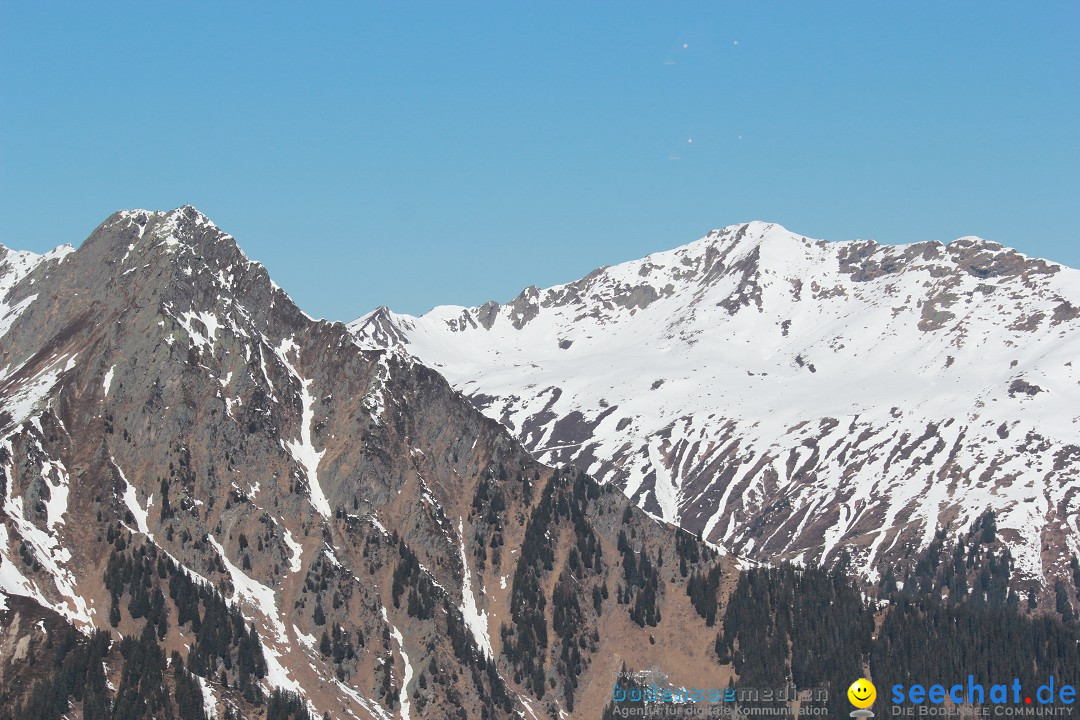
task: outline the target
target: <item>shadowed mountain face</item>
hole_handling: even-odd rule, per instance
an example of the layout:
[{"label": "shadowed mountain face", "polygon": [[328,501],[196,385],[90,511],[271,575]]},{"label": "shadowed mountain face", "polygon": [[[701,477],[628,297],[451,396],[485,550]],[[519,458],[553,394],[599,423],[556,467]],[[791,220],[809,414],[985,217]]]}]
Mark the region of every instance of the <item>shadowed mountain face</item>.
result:
[{"label": "shadowed mountain face", "polygon": [[[65,623],[141,637],[143,645],[101,650],[105,679],[78,680],[88,688],[118,686],[116,701],[151,715],[154,698],[129,671],[134,656],[178,653],[167,680],[178,702],[195,692],[214,718],[234,709],[257,716],[273,687],[297,691],[311,710],[337,717],[548,717],[564,712],[594,718],[610,696],[610,673],[644,658],[682,673],[681,682],[713,685],[723,671],[705,620],[685,591],[689,576],[729,562],[644,515],[621,494],[573,470],[557,472],[537,463],[499,423],[485,417],[434,372],[399,350],[362,350],[344,325],[312,321],[206,217],[187,206],[171,213],[131,211],[110,216],[80,247],[38,256],[0,248],[0,686],[4,709],[18,708],[43,670],[28,660],[45,654]],[[91,716],[89,694],[74,706]]]},{"label": "shadowed mountain face", "polygon": [[1080,273],[977,238],[890,247],[868,242],[825,243],[795,235],[775,225],[752,223],[720,229],[687,246],[595,271],[579,281],[543,290],[531,286],[508,304],[437,308],[417,319],[380,309],[349,326],[363,347],[399,347],[440,372],[488,416],[503,422],[540,461],[553,464],[571,463],[620,488],[646,511],[739,554],[769,562],[786,559],[831,563],[848,551],[870,580],[911,571],[938,531],[955,537],[991,511],[1015,562],[1014,582],[1048,587],[1047,578],[1070,576],[1067,566],[1077,551],[1080,411]]}]

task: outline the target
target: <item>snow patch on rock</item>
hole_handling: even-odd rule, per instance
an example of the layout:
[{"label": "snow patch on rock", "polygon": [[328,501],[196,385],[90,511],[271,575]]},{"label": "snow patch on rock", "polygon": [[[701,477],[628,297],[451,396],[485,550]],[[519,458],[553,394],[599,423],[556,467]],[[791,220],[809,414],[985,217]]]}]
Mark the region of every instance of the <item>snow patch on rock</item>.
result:
[{"label": "snow patch on rock", "polygon": [[472,589],[472,581],[465,548],[462,519],[459,517],[458,531],[460,556],[463,569],[463,586],[462,590],[463,602],[461,610],[465,623],[470,630],[479,647],[484,651],[489,658],[493,657],[488,627],[488,620],[486,612],[478,609]]}]

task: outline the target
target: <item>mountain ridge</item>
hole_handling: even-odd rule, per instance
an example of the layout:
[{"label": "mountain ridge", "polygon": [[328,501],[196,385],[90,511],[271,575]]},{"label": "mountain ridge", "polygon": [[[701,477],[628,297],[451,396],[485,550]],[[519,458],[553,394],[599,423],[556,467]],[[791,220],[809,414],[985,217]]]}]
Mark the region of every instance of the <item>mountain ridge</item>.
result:
[{"label": "mountain ridge", "polygon": [[[545,291],[530,289],[517,302],[460,319],[458,337],[544,329],[553,311],[569,313],[573,333],[545,335],[516,366],[512,334],[494,349],[504,366],[488,378],[571,369],[607,403],[594,418],[578,387],[537,384],[539,409],[515,427],[514,412],[485,416],[475,406],[513,410],[514,398],[463,394],[400,344],[364,350],[345,324],[311,320],[217,225],[187,205],[171,212],[123,211],[110,216],[80,247],[41,256],[0,251],[0,717],[250,718],[587,717],[612,714],[612,680],[647,664],[675,685],[766,687],[785,677],[804,687],[842,688],[869,663],[882,677],[908,674],[941,654],[935,642],[898,653],[887,636],[874,637],[875,618],[905,636],[924,632],[919,606],[991,633],[951,639],[959,653],[982,644],[1018,662],[987,670],[1025,678],[1075,665],[1075,602],[1080,563],[1035,583],[1013,506],[961,514],[944,494],[938,505],[954,517],[923,547],[921,515],[899,505],[882,532],[866,535],[882,497],[817,494],[815,506],[797,511],[768,497],[794,467],[797,492],[829,487],[814,454],[863,472],[878,452],[893,466],[924,467],[956,420],[887,445],[870,420],[756,423],[800,436],[796,454],[755,457],[754,423],[724,418],[724,442],[686,442],[688,399],[738,392],[760,401],[768,385],[743,387],[747,362],[770,362],[769,372],[790,382],[841,373],[824,355],[795,356],[792,348],[752,353],[737,343],[762,326],[781,338],[801,338],[813,314],[762,324],[780,294],[770,273],[757,272],[770,254],[703,253],[709,260],[651,268],[621,285],[599,271],[545,308]],[[711,473],[737,505],[706,520],[726,554],[633,505],[610,470],[603,484],[569,464],[557,469],[537,462],[524,444],[541,440],[546,455],[590,462],[579,440],[633,408],[596,371],[627,368],[646,385],[630,387],[649,411],[674,409],[648,462],[659,474],[680,466]],[[1061,419],[1039,403],[1066,391],[1032,372],[1042,367],[1035,355],[1005,395],[1049,427]],[[861,538],[908,550],[875,584],[858,589],[847,575]],[[978,272],[1008,276],[994,293],[1012,294],[1015,277],[1052,290],[1056,275],[997,252],[974,263]],[[1033,435],[1014,421],[1003,431],[1069,473],[1074,458],[1056,440]],[[1023,477],[1036,501],[1071,520],[1069,483],[1035,485]],[[837,302],[874,282],[819,284],[809,276],[804,295]],[[659,476],[641,479],[635,495],[657,517],[669,501]],[[1026,506],[1024,495],[983,467],[973,486]],[[972,478],[944,463],[936,486],[971,500]],[[710,281],[690,288],[648,286],[641,279],[696,270]],[[706,484],[690,504],[673,504],[685,525],[717,499]],[[801,394],[804,406],[869,400],[817,388]],[[880,256],[844,254],[852,273],[881,274]],[[655,313],[685,300],[697,312],[664,324]],[[1072,531],[1055,526],[1058,535],[1043,533],[1051,562]],[[661,377],[646,350],[659,330],[665,348]],[[385,312],[374,316],[402,340],[414,333]],[[694,376],[718,357],[731,377]],[[821,506],[852,514],[847,522],[812,516]],[[820,537],[831,542],[834,554],[805,552]],[[726,318],[746,325],[726,328],[717,347],[710,339]],[[832,448],[821,439],[831,431],[854,437]],[[899,316],[919,333],[922,310]],[[1058,327],[1049,308],[1033,328]],[[829,711],[841,712],[842,693],[830,693]],[[1008,470],[1032,458],[1022,453],[1001,465]],[[817,245],[779,238],[812,254]],[[808,530],[783,537],[784,522]],[[782,563],[799,551],[802,569]],[[644,427],[640,416],[616,432]],[[677,358],[692,360],[681,380]],[[577,393],[576,409],[559,405]],[[813,568],[817,556],[835,567]]]},{"label": "mountain ridge", "polygon": [[[965,527],[987,509],[999,510],[1002,529],[1016,544],[1018,569],[1032,581],[1059,574],[1076,550],[1076,502],[1062,484],[1074,462],[1076,373],[1070,362],[1080,308],[1080,273],[976,237],[889,247],[866,241],[835,243],[811,240],[763,222],[719,229],[688,245],[593,271],[580,280],[546,289],[528,288],[505,305],[441,306],[418,318],[378,310],[349,324],[365,347],[399,345],[444,374],[484,412],[501,421],[546,463],[575,463],[604,480],[615,482],[649,512],[749,557],[826,560],[842,546],[866,563],[873,579],[909,547],[926,547],[939,527]],[[885,475],[870,494],[850,475],[855,464],[865,476]],[[1003,449],[1010,432],[1031,438]],[[1056,548],[1043,568],[1043,541]],[[1017,478],[1033,487],[1016,490]]]},{"label": "mountain ridge", "polygon": [[[780,224],[766,221],[756,220],[743,223],[738,223],[711,230],[699,239],[670,249],[651,253],[641,258],[600,266],[578,279],[556,284],[544,289],[553,292],[569,287],[580,285],[608,271],[624,269],[637,269],[652,260],[680,254],[693,254],[700,249],[709,248],[715,238],[731,238],[734,243],[749,235],[753,238],[759,234],[762,241],[783,240],[793,237],[804,237],[790,231]],[[1007,250],[1019,258],[1035,260],[1050,267],[1067,268],[1064,264],[1037,258],[976,235],[964,235],[947,242],[933,240],[894,244],[884,244],[871,240],[860,239],[843,241],[821,240],[813,241],[836,246],[849,246],[861,249],[871,248],[871,252],[931,248],[966,250],[972,248],[995,250]],[[474,309],[500,307],[519,302],[542,289],[530,284],[512,299],[502,303],[492,299],[474,307],[452,304],[435,306],[423,315],[445,309]],[[350,324],[358,323],[380,311],[388,312],[397,317],[419,317],[404,313],[398,313],[384,305],[354,320]]]}]

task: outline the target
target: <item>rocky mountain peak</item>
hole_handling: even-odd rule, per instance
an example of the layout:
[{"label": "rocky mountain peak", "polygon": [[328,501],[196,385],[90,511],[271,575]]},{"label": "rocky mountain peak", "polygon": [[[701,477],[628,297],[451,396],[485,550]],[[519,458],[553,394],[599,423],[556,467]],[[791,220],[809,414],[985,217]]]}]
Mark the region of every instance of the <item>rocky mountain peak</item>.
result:
[{"label": "rocky mountain peak", "polygon": [[118,262],[127,271],[140,264],[166,260],[174,263],[202,259],[212,265],[233,265],[248,261],[231,236],[222,231],[208,218],[192,206],[184,206],[168,212],[137,210],[120,211],[107,218],[79,249],[101,253],[104,259]]},{"label": "rocky mountain peak", "polygon": [[400,326],[401,320],[385,305],[380,307],[350,324],[351,329],[365,337],[373,337],[372,349],[382,349],[399,347],[405,339],[403,332]]},{"label": "rocky mountain peak", "polygon": [[[362,352],[342,325],[307,319],[225,233],[187,206],[168,213],[129,211],[113,214],[78,249],[52,261],[25,262],[19,280],[0,299],[7,304],[0,346],[0,687],[4,702],[19,708],[39,675],[24,654],[10,662],[14,642],[50,653],[62,628],[100,629],[93,663],[97,689],[138,703],[125,674],[132,637],[162,673],[147,684],[156,692],[203,701],[217,719],[231,706],[250,718],[265,715],[271,691],[296,691],[316,716],[358,717],[527,717],[598,716],[610,698],[611,659],[643,649],[662,621],[685,637],[652,650],[658,661],[685,670],[684,684],[705,684],[714,668],[700,661],[717,646],[708,601],[696,608],[686,590],[691,576],[732,572],[732,561],[650,519],[619,493],[576,471],[557,472],[536,462],[500,424],[482,415],[437,373],[396,351]],[[365,323],[375,337],[406,331],[382,308]],[[167,666],[174,650],[184,663]]]}]

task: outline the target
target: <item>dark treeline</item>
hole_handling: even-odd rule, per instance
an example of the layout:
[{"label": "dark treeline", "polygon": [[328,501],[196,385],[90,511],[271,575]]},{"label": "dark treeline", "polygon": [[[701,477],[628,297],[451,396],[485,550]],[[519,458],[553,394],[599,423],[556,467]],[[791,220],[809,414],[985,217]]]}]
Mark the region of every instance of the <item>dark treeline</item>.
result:
[{"label": "dark treeline", "polygon": [[[251,706],[263,705],[265,699],[259,682],[267,672],[261,641],[253,625],[249,626],[237,606],[228,606],[222,594],[207,584],[197,581],[152,543],[131,544],[130,536],[118,528],[109,528],[112,549],[103,578],[110,595],[110,622],[115,628],[123,620],[121,609],[125,607],[132,621],[142,621],[140,634],[113,642],[108,631],[99,631],[88,638],[68,625],[47,635],[43,648],[52,661],[34,668],[37,680],[21,707],[16,703],[5,703],[0,719],[60,720],[75,705],[81,707],[83,720],[137,720],[156,718],[187,720],[206,720],[200,677],[220,687],[236,691]],[[173,623],[194,635],[185,659],[176,651],[167,659],[160,643]],[[119,668],[121,677],[114,692],[109,692],[102,663]],[[228,720],[241,720],[240,712],[226,702]]]},{"label": "dark treeline", "polygon": [[[111,641],[109,632],[99,631],[87,638],[69,625],[49,635],[44,647],[52,656],[47,666],[38,670],[40,678],[22,706],[6,703],[0,714],[1,720],[61,720],[75,705],[81,708],[83,720],[208,720],[199,680],[187,670],[178,654],[167,660],[151,623],[145,623],[139,637],[125,637],[117,642]],[[113,693],[108,688],[103,664],[109,660],[120,663],[119,683]],[[226,720],[242,720],[240,712],[227,705]]]},{"label": "dark treeline", "polygon": [[[1073,575],[1053,587],[1051,607],[1039,608],[1037,594],[1019,587],[1012,575],[1012,557],[997,536],[994,514],[986,513],[966,531],[952,537],[940,530],[928,547],[899,578],[887,571],[878,584],[876,598],[863,594],[845,556],[832,570],[786,565],[741,571],[726,605],[714,612],[720,628],[715,641],[716,663],[735,670],[735,689],[826,688],[830,714],[850,711],[844,692],[849,684],[868,668],[884,703],[893,684],[966,684],[969,676],[986,687],[1018,679],[1029,692],[1050,678],[1070,677],[1080,662],[1080,632],[1072,605],[1070,585],[1080,586],[1080,561],[1072,562]],[[718,599],[719,569],[692,570],[687,592],[699,614],[708,620]],[[615,704],[609,704],[605,717],[614,717]],[[691,554],[694,550],[681,547],[678,552]]]},{"label": "dark treeline", "polygon": [[[732,664],[739,679],[737,685],[752,688],[778,688],[792,683],[801,688],[826,686],[833,690],[845,688],[862,673],[863,661],[870,649],[875,616],[845,572],[845,563],[829,571],[814,567],[801,569],[788,565],[772,568],[755,568],[741,572],[723,617],[723,626],[715,641],[718,661]],[[846,711],[846,697],[838,690],[830,693],[828,706],[831,714]]]},{"label": "dark treeline", "polygon": [[274,689],[267,702],[267,715],[266,720],[312,720],[312,716],[301,696],[295,693],[279,689]]},{"label": "dark treeline", "polygon": [[[541,698],[554,685],[549,679],[557,676],[563,680],[562,692],[564,708],[573,712],[577,683],[599,641],[595,619],[602,611],[602,603],[609,595],[603,576],[604,568],[602,547],[587,514],[588,503],[601,497],[601,486],[585,474],[572,470],[556,470],[545,486],[526,526],[524,542],[515,568],[510,600],[511,622],[500,627],[504,654],[511,664],[514,679]],[[555,569],[555,547],[558,530],[554,526],[562,522],[573,526],[574,540],[550,598],[544,591],[544,576]],[[548,637],[548,612],[551,616],[554,637]]]}]

